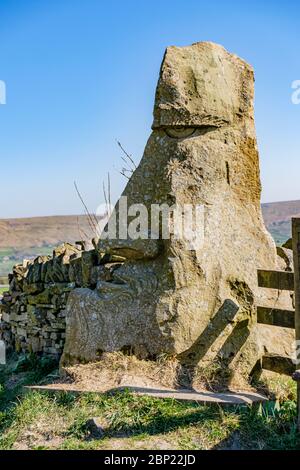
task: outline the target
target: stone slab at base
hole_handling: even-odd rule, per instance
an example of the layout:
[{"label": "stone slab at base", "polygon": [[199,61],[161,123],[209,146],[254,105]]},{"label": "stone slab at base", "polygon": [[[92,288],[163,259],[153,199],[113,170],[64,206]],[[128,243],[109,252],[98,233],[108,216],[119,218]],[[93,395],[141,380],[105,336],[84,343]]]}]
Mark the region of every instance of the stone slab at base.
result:
[{"label": "stone slab at base", "polygon": [[112,393],[121,392],[127,390],[138,395],[164,399],[174,399],[180,401],[191,401],[203,404],[236,405],[251,405],[268,401],[267,397],[261,394],[249,391],[229,392],[217,393],[206,391],[199,391],[199,392],[183,389],[174,390],[170,389],[160,389],[137,387],[129,385],[125,385],[108,390],[106,392],[100,391],[92,391],[76,388],[72,388],[72,385],[64,384],[53,384],[55,385],[39,386],[25,386],[24,388],[29,391],[46,391],[51,393],[66,392],[78,394],[85,393]]}]

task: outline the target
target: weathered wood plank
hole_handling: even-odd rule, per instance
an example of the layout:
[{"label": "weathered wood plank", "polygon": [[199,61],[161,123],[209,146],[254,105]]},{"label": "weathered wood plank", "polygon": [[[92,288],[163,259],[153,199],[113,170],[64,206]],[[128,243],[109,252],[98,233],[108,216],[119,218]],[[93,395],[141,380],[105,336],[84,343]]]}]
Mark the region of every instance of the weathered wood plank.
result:
[{"label": "weathered wood plank", "polygon": [[263,356],[262,361],[262,369],[263,369],[275,372],[286,375],[291,376],[294,374],[296,368],[294,363],[292,359],[289,357],[282,356],[275,354],[267,354]]},{"label": "weathered wood plank", "polygon": [[[295,273],[294,276],[295,306],[295,321],[296,339],[298,343],[300,340],[300,218],[292,218],[292,244],[293,248],[294,270]],[[298,346],[297,353],[300,353]],[[300,367],[300,364],[297,365]]]},{"label": "weathered wood plank", "polygon": [[270,288],[280,290],[290,290],[290,291],[294,290],[294,273],[292,272],[281,271],[257,270],[258,280],[258,287]]},{"label": "weathered wood plank", "polygon": [[300,384],[298,381],[297,386],[297,428],[299,432],[300,430]]},{"label": "weathered wood plank", "polygon": [[257,306],[257,322],[260,324],[270,325],[274,326],[295,329],[295,313],[294,311],[275,309],[265,307]]},{"label": "weathered wood plank", "polygon": [[[294,281],[295,303],[295,320],[296,342],[296,355],[298,360],[299,356],[300,328],[300,218],[292,218],[292,245],[293,251],[294,273]],[[298,431],[300,431],[300,382],[298,381],[297,383],[298,419],[297,423]],[[297,368],[299,368],[299,363],[297,363]]]}]

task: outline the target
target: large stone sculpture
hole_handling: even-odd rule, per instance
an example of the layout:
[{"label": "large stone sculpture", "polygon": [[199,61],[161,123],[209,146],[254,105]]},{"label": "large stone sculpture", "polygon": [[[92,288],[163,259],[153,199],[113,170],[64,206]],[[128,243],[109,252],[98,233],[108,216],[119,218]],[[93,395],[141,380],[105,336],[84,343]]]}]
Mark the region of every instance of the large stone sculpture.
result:
[{"label": "large stone sculpture", "polygon": [[[253,107],[254,83],[253,70],[247,63],[218,45],[204,42],[187,47],[171,47],[167,49],[162,65],[155,100],[153,130],[140,163],[127,185],[123,195],[127,197],[128,208],[135,204],[144,204],[150,213],[152,204],[185,205],[204,207],[203,243],[193,248],[187,240],[174,237],[163,239],[161,231],[158,239],[123,239],[117,234],[114,240],[100,240],[97,246],[101,267],[96,290],[78,288],[72,292],[68,300],[66,342],[62,363],[96,360],[103,351],[129,350],[140,357],[155,358],[162,354],[175,355],[183,363],[196,363],[218,359],[240,373],[249,373],[266,346],[256,338],[256,304],[260,301],[257,286],[257,269],[276,269],[276,247],[263,224],[260,205],[261,189]],[[115,208],[117,222],[123,217],[119,202]]]}]

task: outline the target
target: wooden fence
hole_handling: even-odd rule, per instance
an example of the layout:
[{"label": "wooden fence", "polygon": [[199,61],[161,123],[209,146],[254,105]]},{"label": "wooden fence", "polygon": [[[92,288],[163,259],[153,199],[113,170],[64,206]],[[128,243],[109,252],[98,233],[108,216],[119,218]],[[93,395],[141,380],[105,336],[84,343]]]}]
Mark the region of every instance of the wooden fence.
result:
[{"label": "wooden fence", "polygon": [[[258,270],[258,287],[269,288],[280,290],[294,291],[294,298],[295,310],[292,311],[288,310],[275,309],[257,306],[257,319],[258,323],[280,327],[291,328],[295,330],[295,335],[296,345],[296,355],[298,360],[300,353],[300,218],[292,218],[292,240],[294,267],[294,272]],[[262,369],[269,370],[291,376],[297,381],[298,413],[298,428],[300,432],[300,363],[296,366],[296,361],[289,357],[285,357],[274,354],[266,354],[262,359]]]}]

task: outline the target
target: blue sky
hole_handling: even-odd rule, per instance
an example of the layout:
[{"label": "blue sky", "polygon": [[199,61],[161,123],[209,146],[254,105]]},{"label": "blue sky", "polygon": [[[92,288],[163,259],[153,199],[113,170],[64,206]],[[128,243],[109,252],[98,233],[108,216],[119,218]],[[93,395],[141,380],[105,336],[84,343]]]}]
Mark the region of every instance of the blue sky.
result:
[{"label": "blue sky", "polygon": [[199,41],[208,40],[216,42],[242,57],[254,66],[256,74],[256,121],[261,160],[261,171],[263,187],[263,202],[300,199],[300,173],[299,142],[300,105],[291,104],[292,82],[300,78],[300,4],[296,1],[218,1],[210,2],[199,0],[118,0],[107,2],[99,0],[0,0],[0,80],[5,81],[7,89],[7,105],[0,105],[0,157],[1,165],[0,200],[0,218],[82,213],[82,207],[72,186],[75,179],[91,211],[103,202],[102,181],[110,171],[113,200],[118,197],[126,182],[117,171],[121,164],[121,154],[115,142],[118,138],[138,163],[150,131],[154,94],[159,69],[165,48],[169,45],[186,45]]}]

